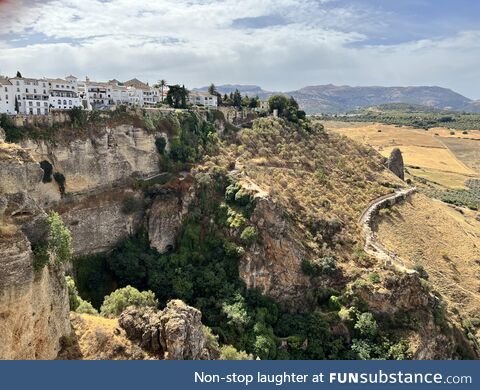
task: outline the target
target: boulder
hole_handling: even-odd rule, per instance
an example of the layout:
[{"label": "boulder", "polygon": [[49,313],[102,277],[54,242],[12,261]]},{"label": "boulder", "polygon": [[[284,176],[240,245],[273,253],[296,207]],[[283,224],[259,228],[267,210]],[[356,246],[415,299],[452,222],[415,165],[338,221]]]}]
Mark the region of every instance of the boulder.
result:
[{"label": "boulder", "polygon": [[387,165],[388,169],[401,179],[404,180],[404,164],[402,154],[399,148],[394,148],[391,153],[389,158],[387,161]]}]

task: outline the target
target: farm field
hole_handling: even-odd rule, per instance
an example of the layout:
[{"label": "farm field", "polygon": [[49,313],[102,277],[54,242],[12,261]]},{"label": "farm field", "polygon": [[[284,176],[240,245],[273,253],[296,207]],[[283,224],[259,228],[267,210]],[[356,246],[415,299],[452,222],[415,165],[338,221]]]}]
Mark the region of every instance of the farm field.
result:
[{"label": "farm field", "polygon": [[384,124],[327,121],[323,123],[328,130],[333,131],[373,147],[385,157],[389,156],[393,148],[399,148],[402,152],[405,164],[413,175],[423,178],[447,188],[456,189],[465,188],[464,182],[470,178],[480,177],[480,131],[469,131],[467,135],[457,130],[453,136],[450,130],[445,128],[436,128],[428,130]]}]

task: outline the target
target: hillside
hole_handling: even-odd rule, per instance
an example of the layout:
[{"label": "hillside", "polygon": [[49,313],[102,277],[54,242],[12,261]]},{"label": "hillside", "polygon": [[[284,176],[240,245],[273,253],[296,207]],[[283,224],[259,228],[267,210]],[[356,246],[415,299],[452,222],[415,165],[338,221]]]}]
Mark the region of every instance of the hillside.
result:
[{"label": "hillside", "polygon": [[[365,238],[358,220],[371,201],[407,185],[385,168],[383,157],[371,148],[324,129],[323,124],[304,119],[258,118],[241,130],[226,121],[222,111],[190,110],[107,112],[100,118],[88,114],[79,122],[65,116],[53,134],[48,124],[34,124],[28,127],[10,123],[5,135],[16,139],[19,145],[2,144],[2,181],[10,185],[2,187],[2,222],[29,232],[22,247],[23,262],[35,276],[31,248],[49,244],[34,222],[45,218],[46,212],[56,211],[71,234],[72,264],[67,264],[82,300],[88,301],[104,316],[123,316],[122,309],[112,313],[104,311],[105,297],[130,285],[157,297],[149,304],[161,309],[178,298],[191,308],[196,324],[210,327],[209,340],[243,358],[278,359],[404,359],[467,358],[479,355],[474,342],[466,337],[466,329],[457,315],[438,306],[443,297],[427,285],[418,273],[402,270],[364,252]],[[84,316],[71,322],[74,333],[61,339],[74,347],[71,352],[87,357],[131,358],[137,355],[113,322]],[[48,297],[63,296],[60,313],[66,329],[71,326],[64,314],[71,298],[64,283],[57,287],[62,293]],[[22,298],[19,290],[17,299],[0,301],[2,320],[13,318],[8,304]],[[1,262],[14,265],[19,253],[8,253]],[[23,278],[19,268],[17,277],[28,290],[34,281]],[[98,350],[95,339],[105,340],[109,350]],[[29,193],[24,206],[17,206],[22,193]],[[30,204],[43,206],[34,213],[26,207]],[[0,233],[8,243],[10,228]],[[47,323],[37,325],[46,333]],[[65,269],[58,266],[59,280]],[[20,336],[27,343],[28,333]],[[11,327],[2,327],[7,334]]]},{"label": "hillside", "polygon": [[[402,103],[412,105],[418,105],[440,110],[447,110],[473,112],[480,112],[480,106],[478,101],[473,101],[449,89],[433,86],[397,87],[386,87],[368,86],[362,87],[340,86],[330,84],[328,85],[308,86],[300,89],[281,93],[292,96],[297,100],[301,108],[309,114],[330,113],[344,113],[361,108],[392,103]],[[263,100],[277,92],[267,91],[256,85],[228,85],[217,85],[217,90],[223,94],[233,92],[237,89],[244,95],[253,96],[258,96]],[[193,90],[208,91],[208,86]]]}]

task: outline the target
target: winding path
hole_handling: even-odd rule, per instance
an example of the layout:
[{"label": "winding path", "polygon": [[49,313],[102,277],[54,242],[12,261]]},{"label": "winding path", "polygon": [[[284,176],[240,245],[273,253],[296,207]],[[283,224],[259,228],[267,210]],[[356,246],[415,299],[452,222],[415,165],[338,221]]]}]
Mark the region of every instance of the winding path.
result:
[{"label": "winding path", "polygon": [[416,272],[404,266],[406,265],[400,257],[386,248],[378,239],[373,230],[375,218],[378,214],[379,210],[393,205],[405,200],[409,196],[416,191],[416,187],[398,190],[393,193],[385,195],[371,201],[370,203],[360,216],[359,222],[362,227],[365,238],[365,243],[364,248],[365,252],[384,262],[387,265],[393,265],[406,272]]}]

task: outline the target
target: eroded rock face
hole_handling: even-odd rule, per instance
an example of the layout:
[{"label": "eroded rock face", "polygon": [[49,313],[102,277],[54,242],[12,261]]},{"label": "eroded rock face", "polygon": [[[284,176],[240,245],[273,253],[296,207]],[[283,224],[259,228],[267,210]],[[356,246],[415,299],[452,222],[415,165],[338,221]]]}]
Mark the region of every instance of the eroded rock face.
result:
[{"label": "eroded rock face", "polygon": [[205,340],[201,318],[201,312],[179,300],[171,300],[163,311],[157,311],[151,308],[141,308],[129,307],[122,313],[119,319],[119,324],[125,331],[128,338],[138,343],[142,348],[168,360],[195,360],[204,359],[209,356],[208,351],[204,348]]},{"label": "eroded rock face", "polygon": [[39,224],[46,214],[33,197],[41,180],[41,169],[25,151],[15,145],[0,144],[0,301],[0,359],[54,359],[60,348],[59,338],[70,333],[70,323],[68,317],[69,308],[67,291],[63,269],[50,269],[46,267],[40,271],[34,271],[31,242],[43,234]]},{"label": "eroded rock face", "polygon": [[154,198],[150,207],[147,213],[146,224],[151,246],[155,248],[160,253],[164,253],[175,248],[176,240],[185,216],[188,212],[188,208],[195,196],[193,186],[184,181],[186,185],[179,185],[176,190],[170,190],[158,195]]},{"label": "eroded rock face", "polygon": [[387,161],[387,166],[389,170],[393,172],[396,176],[403,180],[404,180],[404,164],[402,154],[399,148],[394,148],[391,153],[390,157]]},{"label": "eroded rock face", "polygon": [[[59,144],[53,145],[44,141],[36,142],[29,140],[23,142],[22,146],[30,151],[35,161],[39,162],[44,160],[48,161],[54,166],[54,170],[62,173],[66,178],[66,193],[81,192],[123,181],[127,178],[135,176],[146,177],[160,173],[159,156],[155,146],[155,135],[148,133],[143,129],[128,125],[120,125],[115,127],[106,129],[103,135],[85,140],[79,139],[66,144]],[[49,186],[55,186],[54,182]]]},{"label": "eroded rock face", "polygon": [[301,271],[301,261],[306,255],[301,243],[301,238],[296,236],[295,232],[289,225],[275,205],[268,196],[257,196],[255,209],[251,220],[257,226],[260,236],[259,240],[260,244],[255,244],[252,249],[247,252],[240,262],[239,271],[248,288],[258,288],[264,293],[274,298],[293,309],[305,308],[305,292],[311,286],[310,279]]}]

